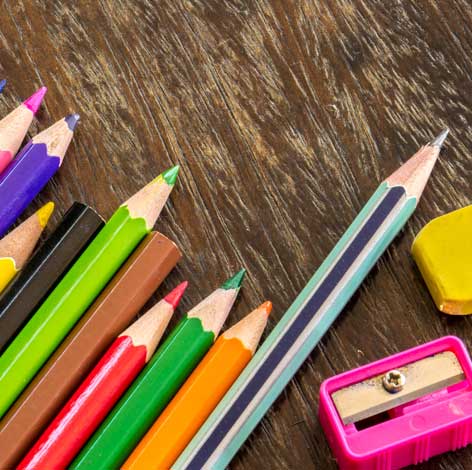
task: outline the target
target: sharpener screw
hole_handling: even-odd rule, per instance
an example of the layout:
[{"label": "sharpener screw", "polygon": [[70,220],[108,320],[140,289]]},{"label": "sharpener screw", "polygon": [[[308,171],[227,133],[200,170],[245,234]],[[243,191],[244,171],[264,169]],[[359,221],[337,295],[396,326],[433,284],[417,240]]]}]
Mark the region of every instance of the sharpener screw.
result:
[{"label": "sharpener screw", "polygon": [[396,370],[391,370],[385,374],[382,380],[383,386],[386,391],[390,393],[397,393],[401,391],[406,383],[406,379],[404,375],[400,371]]}]

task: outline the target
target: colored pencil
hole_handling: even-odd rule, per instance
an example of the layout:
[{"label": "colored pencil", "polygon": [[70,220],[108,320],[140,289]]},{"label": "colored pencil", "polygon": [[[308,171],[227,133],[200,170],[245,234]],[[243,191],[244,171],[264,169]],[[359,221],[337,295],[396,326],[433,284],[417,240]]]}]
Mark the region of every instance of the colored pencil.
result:
[{"label": "colored pencil", "polygon": [[19,465],[17,470],[60,470],[67,467],[71,461],[109,411],[149,360],[154,352],[187,286],[186,281],[176,288],[119,336],[111,345],[98,363],[41,436]]},{"label": "colored pencil", "polygon": [[79,119],[79,115],[70,115],[38,134],[19,152],[17,156],[6,168],[0,178],[0,236],[2,236],[16,220],[61,166],[64,156],[73,136],[73,132]]},{"label": "colored pencil", "polygon": [[123,470],[158,470],[169,469],[209,415],[248,363],[256,349],[266,325],[272,306],[271,302],[266,302],[221,335],[166,408],[121,468]]},{"label": "colored pencil", "polygon": [[173,467],[173,470],[224,470],[237,451],[337,317],[373,266],[414,211],[436,161],[441,147],[447,135],[447,129],[430,143],[420,149],[413,157],[382,183],[327,258],[265,341],[247,367],[205,423]]},{"label": "colored pencil", "polygon": [[173,242],[159,233],[153,232],[145,238],[59,347],[0,422],[0,468],[14,468],[78,386],[84,379],[112,341],[132,320],[180,259],[182,254]]},{"label": "colored pencil", "polygon": [[6,79],[2,79],[1,81],[0,79],[0,93],[4,91],[3,90],[7,82]]},{"label": "colored pencil", "polygon": [[148,364],[89,441],[70,467],[75,470],[84,469],[105,470],[118,469],[191,372],[211,346],[219,332],[237,296],[244,274],[243,269],[190,311],[173,330]]},{"label": "colored pencil", "polygon": [[65,215],[59,225],[34,254],[30,260],[0,298],[0,354],[7,345],[31,316],[62,276],[103,225],[103,219],[88,206],[76,202]]},{"label": "colored pencil", "polygon": [[98,295],[122,264],[145,236],[149,233],[166,201],[177,178],[178,167],[174,167],[159,176],[121,206],[86,249],[5,351],[0,359],[0,419],[33,377]]},{"label": "colored pencil", "polygon": [[[1,120],[0,121],[0,175],[10,163],[15,155],[18,151],[24,139],[34,117],[40,106],[47,89],[46,87],[42,87],[20,105]],[[0,88],[4,88],[0,83]]]},{"label": "colored pencil", "polygon": [[6,236],[0,240],[0,293],[5,289],[26,263],[30,256],[54,209],[54,203],[49,202],[40,209]]}]

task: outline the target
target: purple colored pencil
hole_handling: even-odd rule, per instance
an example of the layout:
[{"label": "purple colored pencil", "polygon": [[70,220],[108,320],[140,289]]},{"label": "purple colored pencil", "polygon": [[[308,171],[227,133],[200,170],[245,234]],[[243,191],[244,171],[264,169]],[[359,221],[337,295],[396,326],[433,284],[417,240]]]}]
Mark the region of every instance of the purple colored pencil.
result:
[{"label": "purple colored pencil", "polygon": [[0,237],[2,237],[61,166],[64,156],[73,136],[73,132],[79,119],[78,114],[72,114],[59,121],[33,138],[19,153],[0,177]]}]

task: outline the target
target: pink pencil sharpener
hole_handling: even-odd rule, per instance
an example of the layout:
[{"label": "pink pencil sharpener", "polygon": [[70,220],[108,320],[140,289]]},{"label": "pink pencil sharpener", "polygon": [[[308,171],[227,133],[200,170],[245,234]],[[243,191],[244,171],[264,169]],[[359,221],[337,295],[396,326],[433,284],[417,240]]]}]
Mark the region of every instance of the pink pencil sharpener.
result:
[{"label": "pink pencil sharpener", "polygon": [[472,442],[472,363],[464,345],[457,337],[447,336],[331,378],[323,382],[320,392],[319,418],[333,452],[341,469],[358,470],[387,470],[398,469],[425,461],[433,456],[463,447]]}]

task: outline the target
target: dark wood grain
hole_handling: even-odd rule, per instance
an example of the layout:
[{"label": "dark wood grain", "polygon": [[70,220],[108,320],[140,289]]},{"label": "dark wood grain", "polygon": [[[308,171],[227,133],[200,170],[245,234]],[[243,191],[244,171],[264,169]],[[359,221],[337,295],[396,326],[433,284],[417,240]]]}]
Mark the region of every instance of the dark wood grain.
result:
[{"label": "dark wood grain", "polygon": [[[27,213],[52,198],[59,203],[54,222],[75,199],[86,201],[108,217],[115,207],[155,175],[173,163],[182,164],[180,181],[156,228],[176,240],[185,252],[185,259],[160,290],[161,294],[185,278],[191,282],[184,309],[192,305],[243,264],[250,272],[230,324],[267,297],[276,305],[269,327],[274,325],[382,179],[446,125],[453,129],[418,210],[318,347],[234,461],[230,470],[269,469],[336,469],[335,464],[316,416],[319,386],[324,378],[446,334],[457,334],[472,348],[472,319],[448,317],[437,312],[408,251],[415,233],[431,218],[472,202],[472,145],[472,11],[469,0],[163,0],[50,2],[5,0],[1,3],[0,74],[10,81],[0,101],[2,115],[41,83],[49,87],[46,103],[31,131],[32,135],[69,111],[79,111],[84,118],[62,169]],[[437,458],[416,469],[472,469],[471,448]]]}]

